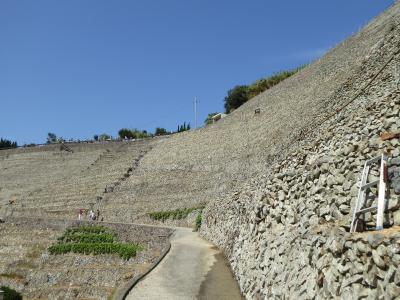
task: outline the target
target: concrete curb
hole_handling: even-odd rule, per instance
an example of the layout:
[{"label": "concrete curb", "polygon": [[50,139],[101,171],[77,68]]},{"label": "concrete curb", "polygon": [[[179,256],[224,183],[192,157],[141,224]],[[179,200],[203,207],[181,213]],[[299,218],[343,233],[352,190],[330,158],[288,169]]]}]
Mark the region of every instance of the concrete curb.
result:
[{"label": "concrete curb", "polygon": [[113,296],[113,300],[124,300],[135,285],[154,269],[163,259],[169,252],[171,248],[171,244],[169,239],[174,232],[171,232],[168,237],[168,241],[167,246],[161,254],[157,259],[150,267],[147,271],[134,277],[127,282],[124,287],[121,288],[117,290],[116,294]]}]

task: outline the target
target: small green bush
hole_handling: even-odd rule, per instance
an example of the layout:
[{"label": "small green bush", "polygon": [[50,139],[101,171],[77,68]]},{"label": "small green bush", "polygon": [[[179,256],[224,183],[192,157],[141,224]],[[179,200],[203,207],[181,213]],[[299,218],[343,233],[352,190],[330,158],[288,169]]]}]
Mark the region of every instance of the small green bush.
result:
[{"label": "small green bush", "polygon": [[63,254],[71,252],[75,253],[86,254],[88,255],[91,254],[97,255],[102,254],[118,254],[121,258],[128,259],[135,256],[137,252],[143,249],[140,245],[135,244],[117,243],[61,243],[49,247],[49,252],[52,254]]},{"label": "small green bush", "polygon": [[60,238],[58,240],[62,243],[74,242],[81,243],[113,243],[115,235],[110,233],[101,233],[97,234],[93,233],[76,233],[74,234],[66,234]]},{"label": "small green bush", "polygon": [[0,288],[4,293],[4,300],[22,300],[22,295],[16,291],[7,287],[3,286],[0,287]]},{"label": "small green bush", "polygon": [[63,236],[58,239],[58,243],[49,247],[48,249],[51,254],[55,255],[68,253],[70,252],[84,254],[91,254],[95,255],[102,254],[116,254],[125,259],[128,259],[135,256],[137,252],[143,249],[141,245],[133,243],[121,243],[115,242],[116,235],[111,232],[107,232],[107,228],[103,226],[80,226],[67,229]]},{"label": "small green bush", "polygon": [[186,218],[190,213],[196,210],[203,209],[203,206],[199,206],[201,207],[196,207],[179,209],[168,211],[162,211],[152,212],[148,213],[151,219],[164,221],[168,219],[178,220]]},{"label": "small green bush", "polygon": [[100,226],[81,226],[67,229],[66,234],[87,233],[91,233],[96,234],[105,233],[107,229],[103,226],[99,225]]},{"label": "small green bush", "polygon": [[195,231],[199,231],[202,223],[202,212],[200,212],[197,216],[195,222]]}]

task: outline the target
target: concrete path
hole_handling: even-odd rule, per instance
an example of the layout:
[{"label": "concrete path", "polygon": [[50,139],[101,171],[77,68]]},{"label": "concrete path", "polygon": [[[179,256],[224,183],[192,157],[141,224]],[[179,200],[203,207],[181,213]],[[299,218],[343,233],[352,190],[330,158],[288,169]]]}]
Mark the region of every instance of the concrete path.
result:
[{"label": "concrete path", "polygon": [[126,299],[131,300],[144,299],[148,300],[159,299],[167,300],[194,299],[205,299],[212,300],[227,299],[231,300],[242,299],[238,286],[229,269],[223,256],[218,249],[208,242],[201,238],[198,234],[187,228],[177,228],[175,233],[171,238],[171,250],[158,266],[133,288]]}]

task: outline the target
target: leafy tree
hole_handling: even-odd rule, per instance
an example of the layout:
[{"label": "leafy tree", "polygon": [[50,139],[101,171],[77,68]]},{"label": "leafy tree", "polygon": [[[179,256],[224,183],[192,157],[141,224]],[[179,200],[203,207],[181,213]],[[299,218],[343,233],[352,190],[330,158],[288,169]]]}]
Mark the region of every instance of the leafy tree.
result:
[{"label": "leafy tree", "polygon": [[213,112],[215,113],[209,113],[205,121],[204,120],[205,125],[208,125],[213,123],[212,117],[213,118],[216,114],[217,116],[218,112]]},{"label": "leafy tree", "polygon": [[155,130],[155,135],[158,136],[167,135],[170,133],[164,128],[157,127]]},{"label": "leafy tree", "polygon": [[98,135],[94,135],[94,137],[93,137],[95,141],[98,141],[99,140],[99,136]]},{"label": "leafy tree", "polygon": [[52,133],[49,132],[48,135],[47,140],[47,144],[57,143],[55,142],[57,142],[57,138],[56,134]]},{"label": "leafy tree", "polygon": [[246,102],[249,99],[248,94],[248,86],[244,85],[237,85],[232,89],[228,91],[228,95],[224,98],[225,103],[224,105],[226,113],[230,113],[232,110],[236,109]]},{"label": "leafy tree", "polygon": [[34,143],[30,143],[28,144],[24,144],[23,147],[34,147],[37,145]]},{"label": "leafy tree", "polygon": [[224,100],[224,105],[226,113],[229,113],[233,110],[239,107],[250,99],[258,95],[268,89],[276,85],[287,78],[291,76],[303,68],[305,67],[303,66],[292,70],[279,72],[267,77],[258,80],[248,86],[244,85],[236,85],[233,89],[229,90],[227,95]]},{"label": "leafy tree", "polygon": [[98,141],[103,141],[110,140],[111,138],[111,136],[107,134],[103,133],[104,134],[100,134],[98,138],[100,140]]},{"label": "leafy tree", "polygon": [[9,140],[1,138],[0,141],[0,149],[15,148],[17,148],[17,142],[13,142]]},{"label": "leafy tree", "polygon": [[124,138],[132,139],[136,137],[132,131],[132,130],[124,128],[118,131],[118,134],[121,139],[126,139]]},{"label": "leafy tree", "polygon": [[124,128],[119,130],[118,134],[121,139],[123,139],[127,138],[132,139],[145,138],[150,136],[146,130],[130,129],[129,129]]}]

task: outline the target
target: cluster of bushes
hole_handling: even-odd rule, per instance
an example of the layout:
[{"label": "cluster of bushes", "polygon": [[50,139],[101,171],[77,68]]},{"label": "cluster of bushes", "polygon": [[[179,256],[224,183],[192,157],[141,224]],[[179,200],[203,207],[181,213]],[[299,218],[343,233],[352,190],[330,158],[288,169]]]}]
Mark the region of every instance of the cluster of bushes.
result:
[{"label": "cluster of bushes", "polygon": [[190,213],[196,210],[203,209],[203,206],[199,207],[185,208],[167,211],[163,211],[151,212],[147,214],[154,220],[159,220],[164,221],[168,219],[178,220],[186,218]]},{"label": "cluster of bushes", "polygon": [[22,295],[16,291],[12,289],[5,286],[1,286],[0,289],[1,290],[4,292],[3,297],[4,300],[22,300]]},{"label": "cluster of bushes", "polygon": [[257,80],[253,84],[249,85],[236,85],[233,89],[229,90],[227,95],[224,100],[224,105],[226,113],[229,113],[233,110],[239,107],[250,99],[258,95],[268,89],[279,83],[285,79],[291,76],[297,72],[304,67],[300,67],[295,69],[276,73],[271,76]]},{"label": "cluster of bushes", "polygon": [[199,231],[202,223],[202,209],[198,214],[195,221],[195,231]]},{"label": "cluster of bushes", "polygon": [[115,233],[109,232],[107,230],[104,226],[82,226],[78,227],[67,229],[63,236],[58,239],[58,243],[49,247],[49,252],[54,255],[72,252],[74,253],[100,255],[98,254],[115,254],[120,256],[121,258],[126,259],[136,256],[137,252],[143,249],[142,245],[131,243],[120,243],[115,241],[116,237]]},{"label": "cluster of bushes", "polygon": [[131,129],[123,128],[118,131],[118,134],[121,139],[126,139],[124,138],[133,139],[146,138],[152,136],[145,130]]},{"label": "cluster of bushes", "polygon": [[58,239],[60,243],[71,243],[69,242],[78,243],[113,243],[115,235],[110,233],[102,233],[98,234],[92,233],[76,233],[78,234],[66,235],[65,235]]},{"label": "cluster of bushes", "polygon": [[178,125],[177,131],[176,131],[177,133],[187,131],[191,129],[190,123],[188,123],[187,125],[185,121],[183,125]]},{"label": "cluster of bushes", "polygon": [[155,130],[155,131],[154,135],[157,136],[159,136],[171,134],[171,132],[168,132],[165,128],[157,127]]},{"label": "cluster of bushes", "polygon": [[102,254],[117,254],[122,258],[127,260],[128,259],[135,256],[138,251],[142,250],[141,246],[135,244],[115,243],[62,243],[60,244],[54,245],[49,248],[49,252],[52,254],[63,254],[71,252],[90,255],[89,254],[97,255]]},{"label": "cluster of bushes", "polygon": [[77,227],[69,228],[66,230],[65,235],[71,235],[83,233],[90,233],[97,234],[106,233],[107,231],[106,227],[105,227],[101,225],[94,225],[92,226],[81,226]]},{"label": "cluster of bushes", "polygon": [[1,138],[0,141],[0,149],[17,148],[17,142],[13,142],[9,140]]}]

